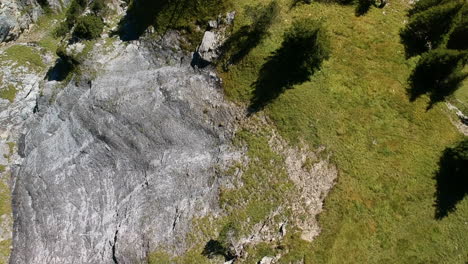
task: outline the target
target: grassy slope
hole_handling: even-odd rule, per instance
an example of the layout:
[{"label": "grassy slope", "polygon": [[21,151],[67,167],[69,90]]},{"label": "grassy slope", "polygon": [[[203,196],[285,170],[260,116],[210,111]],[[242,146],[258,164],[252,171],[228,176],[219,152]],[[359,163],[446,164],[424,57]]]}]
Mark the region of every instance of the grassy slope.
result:
[{"label": "grassy slope", "polygon": [[465,80],[460,88],[455,92],[453,97],[450,98],[450,102],[451,102],[456,106],[466,115],[468,115],[468,80]]},{"label": "grassy slope", "polygon": [[[383,10],[373,9],[363,17],[355,17],[354,8],[316,3],[288,11],[286,0],[280,2],[284,8],[281,16],[271,30],[272,34],[236,66],[223,75],[227,97],[235,101],[248,103],[252,91],[251,84],[255,81],[257,72],[267,56],[279,46],[282,33],[293,18],[307,16],[325,19],[327,28],[331,35],[332,51],[331,59],[325,63],[322,71],[314,75],[311,81],[287,91],[265,109],[266,114],[272,118],[283,136],[295,144],[300,137],[312,145],[324,144],[332,152],[340,173],[338,184],[326,200],[326,210],[319,218],[324,231],[314,243],[301,248],[307,263],[462,263],[467,260],[468,235],[468,198],[458,204],[458,210],[442,220],[435,220],[434,196],[436,183],[433,177],[441,151],[447,146],[459,139],[460,135],[450,123],[441,104],[426,112],[426,97],[410,104],[406,95],[406,80],[415,62],[405,60],[402,46],[399,42],[398,32],[403,25],[408,4],[401,0],[394,0]],[[249,4],[249,0],[241,0],[236,3],[238,11]],[[241,13],[237,21],[243,21]]]}]

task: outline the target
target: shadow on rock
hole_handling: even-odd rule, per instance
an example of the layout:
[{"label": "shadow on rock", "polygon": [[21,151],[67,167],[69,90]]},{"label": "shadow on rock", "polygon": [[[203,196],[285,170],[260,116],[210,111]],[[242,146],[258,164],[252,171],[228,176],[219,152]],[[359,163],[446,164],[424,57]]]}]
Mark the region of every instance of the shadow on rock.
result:
[{"label": "shadow on rock", "polygon": [[[126,13],[119,23],[117,33],[122,41],[126,41],[137,40],[146,31],[148,27],[155,24],[158,16],[170,3],[170,0],[140,0],[138,1],[132,1],[128,8]],[[174,18],[179,5],[180,5],[187,0],[177,0],[172,2],[175,2]]]},{"label": "shadow on rock", "polygon": [[49,69],[46,75],[46,80],[49,81],[61,81],[65,80],[74,69],[76,67],[72,64],[71,64],[65,60],[61,58],[57,59],[55,65]]},{"label": "shadow on rock", "polygon": [[210,239],[212,240],[208,241],[204,248],[202,252],[202,256],[203,255],[210,259],[216,256],[223,256],[227,262],[228,261],[231,260],[235,258],[235,255],[231,253],[229,249],[228,249],[220,242],[216,240]]},{"label": "shadow on rock", "polygon": [[468,138],[466,138],[455,147],[446,149],[441,158],[439,164],[439,170],[436,175],[435,178],[437,182],[436,191],[436,199],[435,204],[436,208],[435,217],[437,219],[441,219],[445,217],[450,213],[455,211],[457,203],[461,201],[468,193]]}]

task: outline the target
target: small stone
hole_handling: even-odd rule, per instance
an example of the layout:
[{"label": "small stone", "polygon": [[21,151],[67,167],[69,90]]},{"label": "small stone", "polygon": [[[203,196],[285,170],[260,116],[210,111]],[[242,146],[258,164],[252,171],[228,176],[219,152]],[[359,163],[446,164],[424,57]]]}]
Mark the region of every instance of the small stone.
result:
[{"label": "small stone", "polygon": [[274,257],[270,257],[266,256],[262,258],[258,263],[259,264],[272,264],[275,262],[272,262],[276,259]]},{"label": "small stone", "polygon": [[214,29],[218,28],[218,22],[215,20],[210,20],[208,23],[209,28],[211,29],[216,28]]},{"label": "small stone", "polygon": [[234,21],[236,13],[235,11],[231,11],[233,12],[228,12],[226,15],[226,20],[225,18],[226,24],[231,25]]}]

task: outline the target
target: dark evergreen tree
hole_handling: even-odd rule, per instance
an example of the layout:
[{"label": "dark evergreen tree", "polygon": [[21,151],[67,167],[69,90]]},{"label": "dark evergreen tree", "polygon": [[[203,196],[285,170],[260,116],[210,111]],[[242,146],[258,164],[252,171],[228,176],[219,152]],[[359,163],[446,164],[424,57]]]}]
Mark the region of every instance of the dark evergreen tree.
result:
[{"label": "dark evergreen tree", "polygon": [[414,56],[433,49],[439,48],[444,42],[444,38],[449,32],[460,9],[464,3],[457,1],[452,1],[452,2],[432,7],[422,12],[418,12],[411,17],[408,25],[404,28],[400,34],[402,40],[405,45],[407,54],[409,56]]},{"label": "dark evergreen tree", "polygon": [[468,55],[466,51],[462,51],[443,49],[437,49],[423,54],[412,74],[410,78],[411,89],[410,91],[412,100],[416,99],[419,95],[427,93],[431,94],[431,101],[434,102],[441,100],[455,91],[459,86],[463,80],[467,77],[467,73],[463,72],[463,68],[466,64],[468,60]]}]

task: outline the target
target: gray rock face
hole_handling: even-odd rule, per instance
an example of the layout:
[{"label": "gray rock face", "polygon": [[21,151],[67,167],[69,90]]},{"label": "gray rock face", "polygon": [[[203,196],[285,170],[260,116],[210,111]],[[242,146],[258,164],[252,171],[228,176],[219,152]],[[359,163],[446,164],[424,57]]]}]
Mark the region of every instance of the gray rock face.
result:
[{"label": "gray rock face", "polygon": [[[2,0],[0,3],[0,42],[8,41],[16,39],[24,30],[29,28],[32,23],[36,22],[40,15],[44,13],[43,7],[38,3],[41,1],[33,0]],[[59,11],[71,1],[69,0],[41,0],[44,2],[43,6],[47,6],[54,10]]]},{"label": "gray rock face", "polygon": [[218,179],[217,171],[239,155],[230,150],[229,140],[232,135],[234,112],[231,106],[224,102],[217,78],[212,73],[195,71],[185,62],[185,55],[157,46],[129,44],[117,46],[113,56],[102,56],[93,60],[103,67],[95,81],[71,84],[58,94],[56,102],[50,106],[39,105],[39,112],[30,125],[18,150],[24,158],[22,165],[14,170],[13,206],[14,210],[14,233],[11,263],[41,264],[46,263],[141,263],[150,252],[163,245],[176,252],[184,250],[184,235],[189,231],[191,218],[200,216],[216,208]]},{"label": "gray rock face", "polygon": [[215,61],[219,57],[220,53],[219,49],[226,40],[226,31],[228,27],[232,25],[235,17],[235,11],[227,13],[225,17],[219,16],[217,20],[212,20],[208,22],[208,26],[210,30],[205,32],[201,43],[197,49],[197,53],[200,58],[206,62],[211,63]]}]

